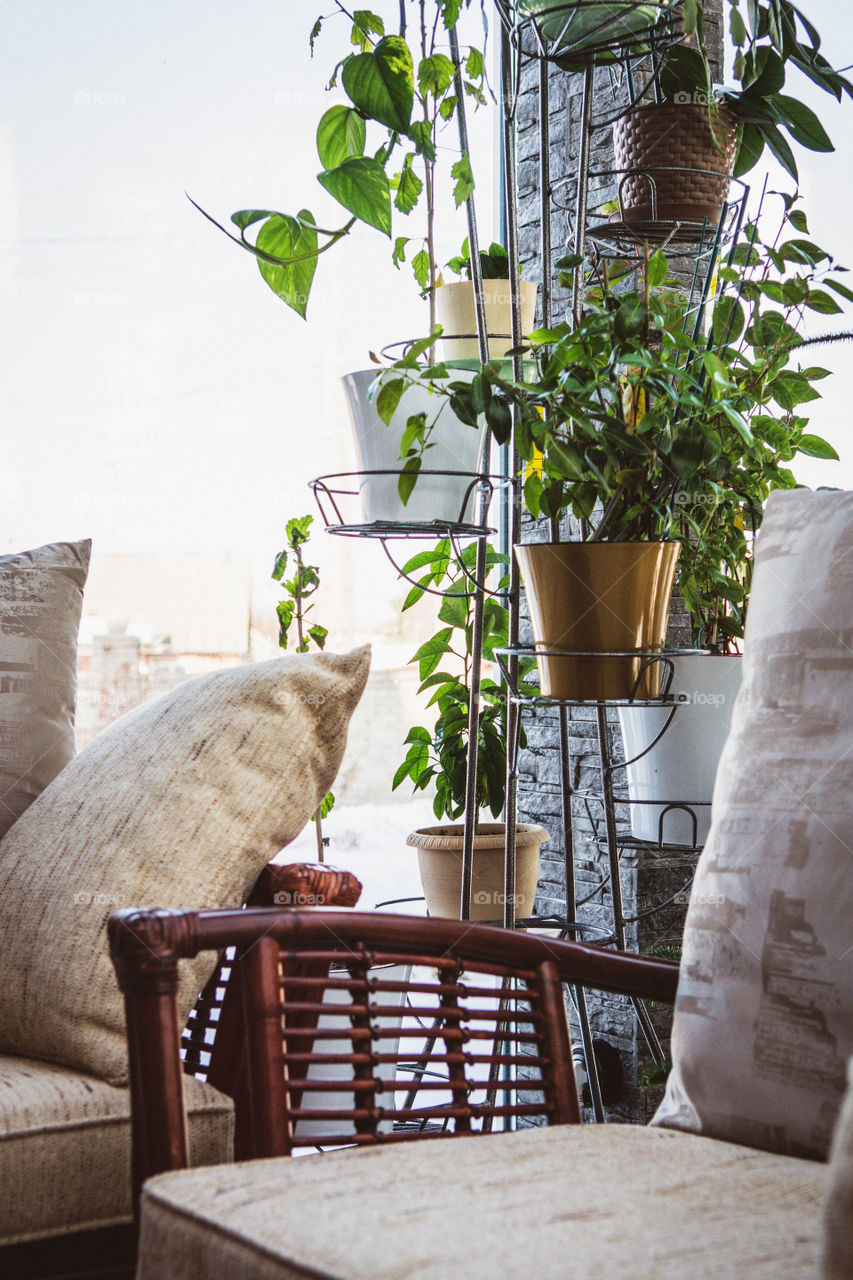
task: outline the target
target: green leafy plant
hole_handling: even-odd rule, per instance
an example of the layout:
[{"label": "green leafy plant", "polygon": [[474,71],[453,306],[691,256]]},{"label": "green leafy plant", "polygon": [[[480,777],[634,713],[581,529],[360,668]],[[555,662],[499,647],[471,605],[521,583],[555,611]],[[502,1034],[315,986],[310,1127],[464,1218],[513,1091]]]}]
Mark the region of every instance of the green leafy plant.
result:
[{"label": "green leafy plant", "polygon": [[[318,566],[307,563],[304,557],[304,550],[309,540],[313,516],[307,515],[287,521],[285,533],[286,545],[277,555],[272,573],[273,580],[280,582],[286,597],[277,604],[280,648],[286,650],[292,638],[291,631],[295,626],[297,653],[308,653],[312,644],[322,651],[329,631],[317,622],[307,626],[307,615],[314,610],[314,603],[307,603],[320,587]],[[321,822],[334,808],[335,796],[329,791],[313,816],[317,839],[318,859],[323,862],[325,843]],[[292,574],[288,579],[285,575],[289,568]]]},{"label": "green leafy plant", "polygon": [[[509,257],[507,251],[501,244],[494,242],[486,249],[481,249],[479,255],[483,280],[509,280]],[[462,245],[460,255],[453,258],[446,264],[449,270],[469,280],[471,279],[471,259],[469,243],[467,236]]]},{"label": "green leafy plant", "polygon": [[[567,511],[579,520],[584,541],[652,541],[675,539],[681,542],[680,585],[699,640],[723,648],[742,634],[751,552],[751,531],[760,523],[762,504],[771,490],[796,485],[787,465],[798,452],[827,459],[837,456],[828,442],[810,432],[800,406],[820,397],[815,385],[827,371],[801,362],[800,324],[807,313],[828,314],[842,310],[836,297],[853,298],[853,294],[832,270],[831,257],[803,235],[807,225],[793,197],[786,197],[783,230],[773,244],[763,244],[753,223],[719,275],[723,289],[716,302],[710,334],[696,321],[660,250],[644,260],[639,287],[629,288],[636,263],[597,263],[590,269],[582,322],[535,331],[528,340],[535,371],[525,382],[510,381],[496,364],[485,366],[473,384],[448,379],[444,390],[471,415],[484,404],[501,403],[507,423],[511,405],[516,415],[516,444],[525,463],[524,498],[529,513],[558,522]],[[493,412],[489,422],[499,442],[510,436]],[[563,274],[575,269],[579,260],[570,256],[559,264]]]},{"label": "green leafy plant", "polygon": [[[407,754],[394,776],[392,790],[409,780],[417,792],[434,786],[433,808],[436,818],[457,819],[464,813],[471,677],[474,589],[473,578],[477,548],[472,544],[456,556],[448,539],[441,539],[435,546],[412,557],[402,568],[406,575],[419,574],[402,607],[406,611],[430,589],[446,592],[437,617],[442,627],[419,647],[410,662],[417,664],[420,678],[419,693],[430,692],[428,706],[437,708],[437,717],[431,730],[422,726],[412,727],[406,737]],[[485,675],[481,681],[481,705],[478,718],[478,755],[476,801],[478,809],[488,808],[494,817],[499,817],[505,804],[506,754],[506,697],[504,688],[494,679]],[[496,648],[507,645],[508,613],[499,599],[490,596],[484,604],[483,660],[494,663]],[[494,574],[506,563],[506,557],[490,548],[486,551],[488,570]],[[498,587],[507,585],[502,576]]]},{"label": "green leafy plant", "polygon": [[834,147],[817,115],[805,103],[785,92],[788,71],[795,68],[839,102],[844,94],[853,98],[853,85],[827,61],[821,51],[821,34],[791,0],[729,0],[729,32],[736,51],[733,70],[738,89],[716,87],[706,50],[704,13],[699,0],[684,0],[683,29],[693,44],[678,44],[667,52],[658,78],[664,100],[679,102],[686,97],[708,103],[714,132],[716,110],[725,104],[738,119],[738,136],[734,175],[741,176],[753,169],[767,148],[795,181],[799,180],[796,161],[788,138],[810,151],[833,151]]},{"label": "green leafy plant", "polygon": [[[317,181],[350,215],[340,227],[321,228],[310,208],[291,215],[267,209],[239,210],[230,219],[239,232],[236,236],[200,209],[211,221],[257,259],[261,275],[272,290],[304,319],[318,258],[347,236],[358,221],[393,240],[392,260],[398,268],[409,255],[416,282],[430,302],[430,332],[435,328],[433,292],[437,274],[434,237],[438,158],[448,155],[455,203],[458,207],[475,189],[470,159],[440,137],[458,110],[457,69],[461,77],[462,93],[478,105],[485,102],[485,62],[483,50],[473,45],[460,46],[458,65],[448,40],[469,0],[399,0],[399,33],[387,32],[383,18],[367,9],[350,12],[337,0],[334,15],[350,24],[350,49],[335,65],[328,88],[340,86],[348,100],[328,107],[319,122],[316,139],[321,169]],[[418,235],[393,235],[393,212],[408,218],[419,206],[425,211],[424,225]],[[309,37],[312,51],[329,18],[319,18]],[[249,228],[256,228],[254,243],[246,236]]]}]

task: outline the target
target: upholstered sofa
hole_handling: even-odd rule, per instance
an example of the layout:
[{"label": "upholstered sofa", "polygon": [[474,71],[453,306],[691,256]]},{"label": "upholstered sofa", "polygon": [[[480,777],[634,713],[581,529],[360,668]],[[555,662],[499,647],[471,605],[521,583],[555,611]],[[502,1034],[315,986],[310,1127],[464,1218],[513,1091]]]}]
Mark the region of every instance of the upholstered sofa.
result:
[{"label": "upholstered sofa", "polygon": [[[344,749],[348,720],[367,679],[368,653],[287,657],[201,676],[118,721],[81,753],[75,755],[76,640],[91,545],[84,543],[57,543],[0,558],[0,1247],[0,1276],[72,1274],[94,1264],[131,1263],[134,1243],[131,1161],[131,1106],[122,1004],[106,948],[106,920],[117,907],[141,903],[237,905],[245,901],[263,868],[296,834],[332,783]],[[186,1078],[191,1158],[196,1164],[229,1161],[233,1150],[233,1099],[209,1083]],[[190,974],[180,1003],[183,1022],[211,972],[209,963]],[[256,901],[271,902],[277,884],[268,885]]]}]

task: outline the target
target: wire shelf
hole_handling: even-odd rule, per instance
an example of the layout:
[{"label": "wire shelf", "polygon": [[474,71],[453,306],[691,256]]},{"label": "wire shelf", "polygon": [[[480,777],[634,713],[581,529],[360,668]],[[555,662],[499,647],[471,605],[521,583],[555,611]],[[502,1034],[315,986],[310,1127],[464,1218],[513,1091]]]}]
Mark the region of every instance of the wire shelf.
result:
[{"label": "wire shelf", "polygon": [[[535,14],[521,13],[510,0],[496,0],[499,16],[517,48],[522,49],[525,33],[533,36],[534,50],[524,50],[541,59],[552,61],[567,69],[582,67],[595,59],[603,63],[651,54],[663,44],[678,43],[683,37],[673,29],[672,10],[667,3],[650,0],[627,0],[619,6],[621,23],[632,15],[637,15],[637,26],[632,30],[615,30],[614,6],[604,0],[576,0],[572,3],[553,3]],[[657,16],[653,18],[651,10],[657,10]]]},{"label": "wire shelf", "polygon": [[[474,474],[460,471],[423,469],[418,474],[418,481],[429,477],[467,481],[461,501],[458,519],[408,520],[366,520],[356,518],[362,514],[361,501],[364,483],[374,478],[402,476],[402,470],[383,469],[329,474],[315,478],[309,482],[327,532],[340,536],[386,540],[395,538],[433,540],[444,538],[482,538],[495,534],[496,528],[485,522],[494,491],[511,483],[506,477],[481,473]],[[482,522],[464,519],[472,504],[478,505],[482,514]]]}]

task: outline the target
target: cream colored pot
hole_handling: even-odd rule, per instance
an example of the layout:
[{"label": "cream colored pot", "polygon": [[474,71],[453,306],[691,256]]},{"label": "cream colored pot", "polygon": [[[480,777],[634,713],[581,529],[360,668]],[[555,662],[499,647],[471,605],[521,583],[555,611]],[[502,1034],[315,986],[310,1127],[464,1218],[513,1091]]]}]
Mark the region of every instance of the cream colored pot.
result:
[{"label": "cream colored pot", "polygon": [[[479,354],[473,284],[469,281],[438,285],[435,292],[437,321],[448,336],[437,343],[442,360],[479,359]],[[490,359],[501,358],[512,348],[511,329],[511,293],[509,280],[483,280],[483,286]],[[520,281],[521,330],[524,337],[534,329],[537,285],[530,281]]]},{"label": "cream colored pot", "polygon": [[[458,823],[419,829],[408,835],[407,845],[417,848],[419,872],[430,916],[459,919],[461,901],[463,825]],[[471,920],[500,921],[504,914],[504,854],[505,826],[501,823],[481,823],[475,839],[472,878]],[[522,919],[532,915],[539,876],[540,846],[550,838],[546,828],[533,824],[518,824],[516,830],[516,886],[515,917]]]}]

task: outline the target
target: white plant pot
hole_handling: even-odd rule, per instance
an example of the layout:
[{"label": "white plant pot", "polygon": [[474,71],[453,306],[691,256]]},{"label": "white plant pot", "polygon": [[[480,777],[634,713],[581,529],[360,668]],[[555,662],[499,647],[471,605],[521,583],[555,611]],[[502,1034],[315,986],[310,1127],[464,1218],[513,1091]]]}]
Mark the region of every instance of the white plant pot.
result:
[{"label": "white plant pot", "polygon": [[[696,843],[704,845],[709,831],[713,790],[718,762],[729,731],[734,704],[741,683],[742,663],[740,656],[716,656],[697,654],[672,658],[675,667],[670,693],[679,705],[671,723],[658,744],[626,769],[630,801],[664,801],[660,804],[631,804],[631,825],[633,836],[657,843],[662,833],[664,843],[687,845],[693,844],[692,815],[681,808],[665,811],[668,804],[695,802],[697,824]],[[619,707],[626,760],[634,758],[645,750],[664,726],[671,710],[661,707]]]},{"label": "white plant pot", "polygon": [[[479,353],[473,283],[468,280],[437,286],[435,293],[437,319],[446,335],[456,335],[440,339],[438,345],[441,358],[445,360],[479,360]],[[502,358],[512,349],[511,330],[511,290],[509,280],[490,280],[483,280],[483,290],[490,359]],[[530,281],[519,281],[522,336],[526,336],[534,328],[537,285]]]},{"label": "white plant pot", "polygon": [[[448,397],[423,385],[411,385],[404,392],[389,425],[379,417],[374,403],[381,386],[374,368],[344,375],[343,383],[354,434],[358,471],[401,471],[400,444],[409,417],[425,411],[428,423],[437,423],[422,465],[427,472],[462,472],[461,476],[420,474],[407,503],[403,504],[398,491],[398,475],[368,475],[360,483],[363,522],[417,523],[474,521],[476,500],[472,477],[477,474],[486,420],[476,429],[460,421],[450,408]],[[454,375],[460,379],[473,379],[473,371],[457,370]],[[389,371],[379,377],[399,378],[397,371]]]},{"label": "white plant pot", "polygon": [[[309,1068],[299,1108],[315,1110],[350,1109],[353,1102],[352,1089],[347,1090],[346,1084],[352,1081],[354,1071],[350,1064],[312,1064]],[[315,1041],[314,1051],[332,1055],[347,1055],[353,1052],[353,1041],[346,1035],[350,1023],[344,1015],[320,1014],[317,1026],[321,1030],[339,1030],[341,1039],[332,1038]],[[343,1120],[299,1119],[295,1127],[295,1136],[300,1140],[322,1138],[340,1134],[346,1129]],[[406,992],[381,992],[381,1002],[384,1006],[399,1005],[399,1014],[384,1015],[381,1020],[383,1028],[399,1030],[403,1018]],[[404,965],[376,966],[370,973],[385,980],[408,983],[412,966]],[[343,1009],[352,1003],[349,991],[328,987],[323,996],[324,1003]],[[342,1088],[340,1094],[331,1091],[311,1092],[310,1083],[312,1079],[326,1081],[341,1080]],[[396,1066],[393,1062],[379,1064],[376,1069],[377,1077],[390,1085],[395,1081]],[[399,1037],[383,1037],[377,1048],[383,1053],[398,1054]],[[388,1111],[394,1109],[396,1093],[390,1088],[377,1097],[379,1104]],[[379,1132],[391,1132],[394,1120],[379,1121]],[[348,976],[343,970],[340,976]]]},{"label": "white plant pot", "polygon": [[[457,823],[419,829],[409,835],[406,844],[417,848],[419,872],[430,916],[460,919],[462,869],[463,824]],[[472,871],[471,920],[492,921],[503,919],[504,911],[504,878],[505,828],[503,823],[481,823],[474,839],[474,855]],[[516,887],[515,916],[521,920],[532,915],[539,877],[540,845],[550,838],[547,830],[538,825],[519,823],[516,829]]]}]

